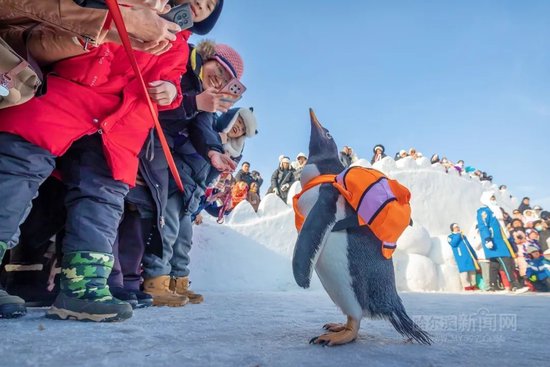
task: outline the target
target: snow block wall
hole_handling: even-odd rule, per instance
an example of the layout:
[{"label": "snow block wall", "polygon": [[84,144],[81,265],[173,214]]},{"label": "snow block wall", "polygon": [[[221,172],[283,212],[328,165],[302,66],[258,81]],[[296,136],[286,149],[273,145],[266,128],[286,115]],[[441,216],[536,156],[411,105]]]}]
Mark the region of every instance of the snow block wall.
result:
[{"label": "snow block wall", "polygon": [[[409,157],[396,161],[387,157],[374,164],[374,168],[397,180],[411,191],[411,199],[413,226],[407,228],[399,240],[393,259],[397,284],[400,290],[417,291],[460,291],[461,287],[458,272],[451,249],[447,242],[450,224],[455,222],[460,225],[481,258],[483,257],[479,239],[475,232],[476,212],[481,205],[479,200],[483,191],[494,190],[500,205],[509,212],[518,204],[508,193],[499,191],[496,185],[463,175],[452,169],[447,174],[440,164],[431,165],[427,158],[415,160]],[[241,202],[221,226],[210,218],[205,218],[205,224],[195,227],[193,248],[191,254],[191,278],[197,290],[260,291],[288,290],[298,288],[293,279],[291,261],[297,235],[291,201],[294,194],[300,191],[300,183],[295,183],[290,190],[288,204],[273,194],[269,194],[264,197],[256,214],[248,202]],[[367,160],[360,160],[354,164],[368,167],[372,166]],[[320,282],[315,278],[311,288],[321,288]]]}]

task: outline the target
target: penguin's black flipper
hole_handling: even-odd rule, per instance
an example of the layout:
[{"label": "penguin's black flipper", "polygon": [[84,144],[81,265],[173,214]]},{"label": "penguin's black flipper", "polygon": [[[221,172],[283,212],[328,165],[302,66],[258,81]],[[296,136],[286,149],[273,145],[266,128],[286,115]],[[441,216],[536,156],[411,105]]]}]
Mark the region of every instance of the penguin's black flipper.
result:
[{"label": "penguin's black flipper", "polygon": [[325,184],[320,187],[318,199],[306,218],[303,226],[297,240],[294,251],[293,262],[293,272],[295,280],[300,287],[309,288],[311,276],[313,269],[313,262],[320,248],[322,240],[330,229],[331,225],[335,223],[336,219],[336,204],[339,194],[331,185]]}]

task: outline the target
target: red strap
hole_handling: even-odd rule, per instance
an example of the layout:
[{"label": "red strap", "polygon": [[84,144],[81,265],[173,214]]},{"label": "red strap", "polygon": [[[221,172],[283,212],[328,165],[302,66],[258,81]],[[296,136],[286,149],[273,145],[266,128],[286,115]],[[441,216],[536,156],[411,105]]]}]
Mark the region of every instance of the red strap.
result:
[{"label": "red strap", "polygon": [[139,69],[135,56],[133,52],[128,34],[119,8],[116,0],[106,0],[109,11],[118,31],[119,35],[131,64],[141,86],[142,91],[147,102],[152,117],[154,121],[155,126],[162,148],[167,160],[169,168],[180,191],[183,191],[183,184],[179,175],[173,158],[168,145],[164,134],[159,122],[157,114],[149,97],[143,77]]}]

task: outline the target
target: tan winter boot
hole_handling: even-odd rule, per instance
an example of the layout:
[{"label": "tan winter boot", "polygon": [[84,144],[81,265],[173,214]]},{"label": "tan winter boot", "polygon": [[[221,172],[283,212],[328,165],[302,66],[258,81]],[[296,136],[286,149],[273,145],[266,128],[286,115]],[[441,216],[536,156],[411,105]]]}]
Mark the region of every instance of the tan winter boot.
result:
[{"label": "tan winter boot", "polygon": [[198,294],[190,290],[189,291],[189,286],[190,282],[188,277],[175,277],[171,279],[170,289],[175,291],[176,294],[185,295],[189,300],[190,304],[198,304],[204,302],[204,297],[200,294]]},{"label": "tan winter boot", "polygon": [[169,288],[171,279],[169,275],[165,275],[147,279],[143,282],[144,292],[150,294],[153,298],[153,306],[158,306],[181,307],[187,304],[189,300],[187,296],[178,294]]}]

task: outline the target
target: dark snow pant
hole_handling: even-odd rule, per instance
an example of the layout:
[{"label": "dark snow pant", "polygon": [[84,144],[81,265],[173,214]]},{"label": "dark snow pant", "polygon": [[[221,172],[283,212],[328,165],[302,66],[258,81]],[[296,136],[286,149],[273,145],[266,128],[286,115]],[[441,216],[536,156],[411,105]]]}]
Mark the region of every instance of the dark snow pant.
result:
[{"label": "dark snow pant", "polygon": [[189,254],[192,243],[192,224],[190,215],[184,213],[184,201],[181,193],[179,191],[171,194],[168,199],[166,210],[166,223],[163,230],[163,239],[162,237],[163,251],[162,258],[153,254],[146,252],[143,259],[144,269],[144,278],[150,278],[165,275],[170,275],[176,277],[185,277],[189,275],[189,271],[188,266],[190,261]]},{"label": "dark snow pant", "polygon": [[532,282],[537,292],[550,292],[550,277],[543,280],[539,280],[535,282]]},{"label": "dark snow pant", "polygon": [[155,217],[153,217],[154,213],[144,213],[142,208],[139,210],[133,209],[131,204],[127,204],[123,219],[118,230],[118,236],[113,247],[113,252],[115,259],[113,270],[109,278],[109,285],[112,287],[121,287],[132,290],[139,290],[141,277],[141,264],[148,238],[151,234],[151,228],[154,228]]},{"label": "dark snow pant", "polygon": [[[63,252],[88,251],[106,253],[110,254],[122,214],[124,197],[128,191],[128,185],[114,179],[105,159],[101,138],[98,134],[79,139],[57,163],[67,189],[65,200],[67,216],[63,246]],[[39,187],[52,172],[55,166],[55,157],[46,150],[31,143],[16,135],[0,132],[0,241],[8,243],[9,247],[13,247],[18,243],[20,234],[19,227],[31,210],[31,201],[37,194]]]},{"label": "dark snow pant", "polygon": [[514,259],[511,257],[500,257],[496,258],[490,258],[490,274],[489,285],[493,288],[497,288],[497,280],[499,277],[499,269],[505,272],[506,277],[513,288],[521,288],[522,286],[519,282],[516,276]]}]

